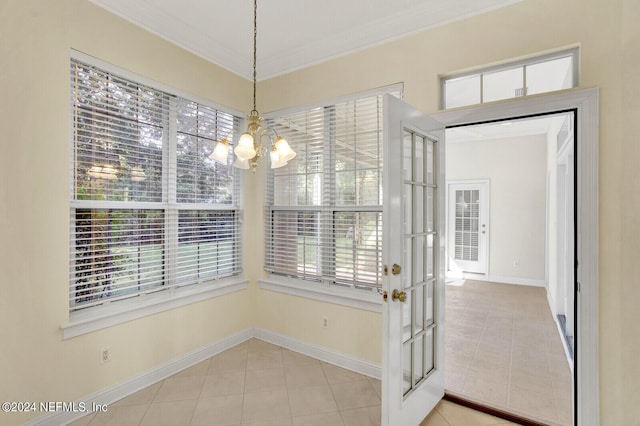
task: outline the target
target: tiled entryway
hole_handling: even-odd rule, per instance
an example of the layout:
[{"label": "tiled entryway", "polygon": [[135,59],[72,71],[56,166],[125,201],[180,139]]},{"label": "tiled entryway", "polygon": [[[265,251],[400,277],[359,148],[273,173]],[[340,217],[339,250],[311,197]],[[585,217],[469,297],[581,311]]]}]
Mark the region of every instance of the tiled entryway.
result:
[{"label": "tiled entryway", "polygon": [[572,425],[572,385],[571,372],[557,327],[552,317],[544,288],[465,280],[446,284],[446,345],[445,388],[449,391],[472,400],[549,424]]}]

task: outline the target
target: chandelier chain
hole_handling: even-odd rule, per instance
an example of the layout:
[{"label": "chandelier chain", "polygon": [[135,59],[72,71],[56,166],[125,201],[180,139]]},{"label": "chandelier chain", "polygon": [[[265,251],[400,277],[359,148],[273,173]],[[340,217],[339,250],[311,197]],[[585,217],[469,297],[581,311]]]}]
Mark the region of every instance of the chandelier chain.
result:
[{"label": "chandelier chain", "polygon": [[256,76],[257,48],[257,0],[254,0],[254,23],[253,46],[253,111],[257,112],[256,105]]}]

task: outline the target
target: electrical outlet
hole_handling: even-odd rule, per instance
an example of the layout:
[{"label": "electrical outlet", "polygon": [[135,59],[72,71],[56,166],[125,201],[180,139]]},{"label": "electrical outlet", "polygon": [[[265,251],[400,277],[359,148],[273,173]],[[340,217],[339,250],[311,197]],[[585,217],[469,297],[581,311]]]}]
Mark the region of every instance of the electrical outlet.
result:
[{"label": "electrical outlet", "polygon": [[100,354],[100,362],[102,363],[106,363],[110,361],[110,349],[109,347],[105,347],[101,349]]},{"label": "electrical outlet", "polygon": [[324,316],[326,317],[323,317],[323,326],[324,328],[328,328],[328,317]]},{"label": "electrical outlet", "polygon": [[513,262],[513,266],[514,268],[518,268],[519,266],[519,261],[518,259],[514,259]]}]

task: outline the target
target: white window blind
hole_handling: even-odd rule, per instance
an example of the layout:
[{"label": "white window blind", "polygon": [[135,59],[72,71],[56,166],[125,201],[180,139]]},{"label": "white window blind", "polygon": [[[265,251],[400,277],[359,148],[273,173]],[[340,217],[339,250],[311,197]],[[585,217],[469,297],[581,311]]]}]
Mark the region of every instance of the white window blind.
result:
[{"label": "white window blind", "polygon": [[277,117],[271,121],[280,135],[285,137],[298,154],[287,166],[269,171],[267,183],[267,203],[265,215],[265,268],[272,273],[301,279],[354,287],[374,288],[381,286],[382,202],[382,95],[368,96]]},{"label": "white window blind", "polygon": [[185,285],[200,283],[240,273],[241,263],[239,205],[240,180],[232,168],[221,165],[208,158],[216,140],[238,126],[239,119],[226,112],[146,86],[77,60],[71,59],[72,143],[71,236],[69,304],[72,311]]}]

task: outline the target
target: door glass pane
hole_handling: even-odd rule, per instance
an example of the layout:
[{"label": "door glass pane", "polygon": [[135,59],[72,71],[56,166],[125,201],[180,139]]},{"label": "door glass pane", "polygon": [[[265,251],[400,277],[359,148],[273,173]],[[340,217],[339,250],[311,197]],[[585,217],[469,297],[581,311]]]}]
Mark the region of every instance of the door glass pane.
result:
[{"label": "door glass pane", "polygon": [[426,210],[427,208],[426,215],[426,232],[430,232],[434,231],[434,212],[435,208],[434,201],[435,203],[434,194],[435,189],[431,187],[427,187],[426,190],[427,199]]},{"label": "door glass pane", "polygon": [[521,67],[489,73],[483,75],[483,102],[488,102],[505,99],[513,98],[517,96],[522,96],[523,80],[523,68]]},{"label": "door glass pane", "polygon": [[415,261],[413,275],[414,282],[419,282],[424,281],[424,270],[425,264],[424,260],[425,248],[425,236],[415,236],[414,239],[414,247],[415,253],[414,257]]},{"label": "door glass pane", "polygon": [[404,234],[411,234],[413,230],[413,224],[412,220],[413,214],[413,202],[412,191],[413,185],[409,184],[404,184],[404,196],[403,194],[404,201]]},{"label": "door glass pane", "polygon": [[403,141],[403,176],[405,181],[411,180],[413,175],[413,158],[412,137],[412,133],[405,131]]},{"label": "door glass pane", "polygon": [[403,340],[407,340],[411,338],[411,328],[412,318],[411,314],[412,308],[412,291],[406,291],[406,300],[401,306],[402,310],[403,326]]},{"label": "door glass pane", "polygon": [[403,255],[404,263],[403,286],[406,288],[411,287],[412,283],[412,263],[413,248],[412,250],[413,238],[411,237],[405,238],[404,251]]},{"label": "door glass pane", "polygon": [[426,237],[427,245],[425,259],[426,278],[432,278],[435,272],[434,269],[435,262],[434,239],[434,235],[429,235]]},{"label": "door glass pane", "polygon": [[420,233],[424,232],[425,227],[424,208],[424,186],[414,186],[415,202],[415,208],[414,212],[415,218],[414,217],[415,223],[414,233]]},{"label": "door glass pane", "polygon": [[435,182],[434,169],[435,171],[434,162],[434,141],[427,139],[427,152],[426,171],[427,177],[426,182],[430,184],[434,184]]},{"label": "door glass pane", "polygon": [[429,281],[427,285],[425,286],[426,290],[426,299],[425,303],[426,311],[426,317],[425,326],[430,325],[434,320],[434,281]]},{"label": "door glass pane", "polygon": [[425,301],[424,294],[425,290],[425,286],[419,286],[413,291],[414,295],[413,299],[415,303],[415,333],[419,333],[423,329],[424,325]]},{"label": "door glass pane", "polygon": [[411,369],[413,353],[412,352],[412,344],[409,342],[403,344],[403,369],[402,373],[403,379],[403,395],[406,395],[408,391],[412,389],[411,376]]},{"label": "door glass pane", "polygon": [[433,328],[427,332],[424,337],[426,341],[424,371],[426,376],[430,371],[434,369],[435,365],[434,354],[434,332],[435,328]]},{"label": "door glass pane", "polygon": [[456,78],[447,80],[444,82],[445,108],[452,108],[469,105],[479,104],[481,100],[480,91],[480,75],[475,75],[473,76]]},{"label": "door glass pane", "polygon": [[413,367],[414,375],[414,386],[418,384],[423,377],[424,368],[423,367],[423,362],[424,342],[423,337],[421,337],[415,341],[414,346],[414,369]]},{"label": "door glass pane", "polygon": [[454,253],[455,259],[478,262],[479,232],[478,222],[479,218],[479,190],[455,190],[456,203],[455,212],[455,242]]},{"label": "door glass pane", "polygon": [[413,180],[420,183],[425,182],[424,175],[424,164],[425,160],[424,155],[424,138],[419,136],[415,135],[415,148],[413,170]]}]

